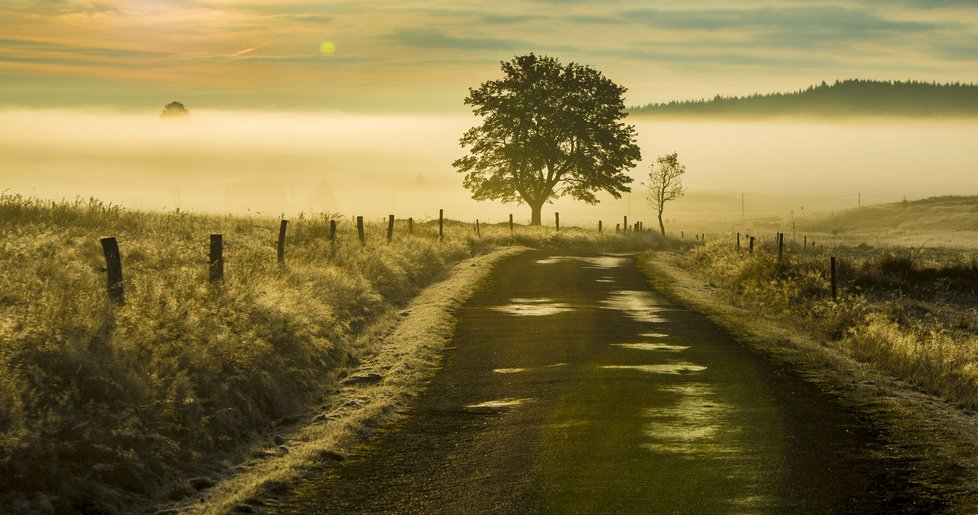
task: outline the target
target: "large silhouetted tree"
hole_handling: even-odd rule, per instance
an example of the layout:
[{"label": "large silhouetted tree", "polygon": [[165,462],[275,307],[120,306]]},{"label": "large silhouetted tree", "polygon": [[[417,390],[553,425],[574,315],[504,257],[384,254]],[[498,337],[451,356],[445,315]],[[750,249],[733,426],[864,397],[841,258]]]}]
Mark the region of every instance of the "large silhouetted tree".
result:
[{"label": "large silhouetted tree", "polygon": [[650,170],[648,177],[648,200],[651,206],[657,210],[659,224],[661,233],[665,236],[665,231],[662,216],[665,204],[670,201],[675,200],[683,196],[685,192],[685,188],[682,183],[682,176],[685,172],[685,166],[678,161],[678,152],[668,155],[660,156]]},{"label": "large silhouetted tree", "polygon": [[531,53],[502,63],[503,79],[486,81],[477,89],[470,89],[465,101],[482,120],[481,124],[468,130],[460,140],[461,147],[469,147],[469,154],[452,163],[458,171],[465,174],[464,183],[475,200],[501,200],[505,202],[526,202],[531,208],[531,224],[540,225],[542,205],[553,198],[568,196],[592,204],[598,203],[596,193],[604,191],[616,198],[629,191],[628,185],[633,179],[624,173],[642,158],[635,140],[635,128],[621,122],[627,116],[621,96],[627,89],[616,84],[591,67],[574,63],[563,65],[555,58]]}]

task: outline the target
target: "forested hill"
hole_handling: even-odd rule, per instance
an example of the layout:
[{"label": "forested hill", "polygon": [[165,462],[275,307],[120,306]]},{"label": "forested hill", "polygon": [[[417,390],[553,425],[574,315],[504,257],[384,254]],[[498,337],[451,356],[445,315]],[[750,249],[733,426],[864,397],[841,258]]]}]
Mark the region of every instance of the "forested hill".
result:
[{"label": "forested hill", "polygon": [[861,116],[978,117],[978,84],[949,83],[945,84],[917,82],[894,82],[851,79],[830,84],[824,83],[791,93],[754,94],[746,97],[716,97],[709,100],[674,101],[666,103],[655,103],[629,109],[633,115],[647,115],[734,117],[804,116],[848,117]]}]

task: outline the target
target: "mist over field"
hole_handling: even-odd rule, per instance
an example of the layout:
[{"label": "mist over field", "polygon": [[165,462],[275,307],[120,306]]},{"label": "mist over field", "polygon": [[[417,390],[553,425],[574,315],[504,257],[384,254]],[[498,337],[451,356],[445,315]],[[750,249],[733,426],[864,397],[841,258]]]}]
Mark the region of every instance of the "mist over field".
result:
[{"label": "mist over field", "polygon": [[[99,110],[7,110],[0,112],[0,190],[53,199],[93,196],[132,208],[264,214],[269,215],[328,212],[346,215],[435,217],[440,207],[452,218],[503,221],[511,211],[519,222],[529,218],[528,207],[473,201],[450,163],[463,154],[457,139],[478,120],[469,115],[377,115],[196,110],[191,106],[191,116],[184,119],[161,119],[156,112],[126,112]],[[554,209],[569,223],[589,224],[601,219],[611,222],[629,213],[633,220],[654,218],[640,183],[657,156],[676,151],[687,167],[688,196],[666,209],[669,218],[741,215],[740,193],[746,193],[745,216],[751,217],[855,208],[861,192],[863,205],[938,195],[978,193],[978,152],[974,152],[975,129],[970,121],[873,119],[839,122],[788,119],[749,121],[718,121],[631,117],[626,121],[636,126],[644,162],[631,171],[633,193],[616,202],[605,195],[596,207],[562,199],[544,209],[544,223],[551,222]]]}]

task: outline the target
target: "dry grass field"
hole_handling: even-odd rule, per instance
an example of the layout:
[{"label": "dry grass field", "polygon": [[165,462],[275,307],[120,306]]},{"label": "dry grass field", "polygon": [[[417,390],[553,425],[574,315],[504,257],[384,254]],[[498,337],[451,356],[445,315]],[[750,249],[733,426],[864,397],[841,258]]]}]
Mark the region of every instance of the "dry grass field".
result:
[{"label": "dry grass field", "polygon": [[[212,476],[243,459],[250,444],[280,425],[291,423],[369,351],[361,337],[370,324],[397,310],[427,286],[445,277],[452,264],[506,244],[620,250],[647,248],[654,237],[639,234],[619,235],[578,230],[517,227],[511,234],[508,224],[481,227],[477,236],[472,224],[446,221],[444,241],[438,241],[438,219],[420,221],[408,235],[408,220],[398,220],[391,243],[381,222],[366,224],[366,245],[359,244],[354,223],[340,217],[335,243],[327,241],[329,214],[289,220],[284,266],[276,262],[278,220],[269,218],[133,212],[92,199],[54,202],[3,194],[0,198],[0,407],[0,512],[124,511],[132,506],[178,499],[189,494],[187,478]],[[116,236],[122,255],[125,304],[118,307],[107,299],[105,264],[98,238]],[[208,249],[210,233],[224,234],[225,279],[217,284],[208,281]]]},{"label": "dry grass field", "polygon": [[[824,343],[968,409],[978,409],[978,255],[969,242],[976,227],[975,200],[951,197],[859,209],[835,215],[805,227],[820,232],[804,236],[821,242],[814,248],[800,236],[787,235],[783,256],[779,259],[775,236],[758,234],[754,253],[748,253],[746,236],[739,251],[732,236],[717,237],[683,255],[684,266],[730,292],[743,305],[805,328]],[[907,246],[906,237],[920,238],[941,230],[949,236],[938,245]],[[830,257],[837,257],[837,297],[832,299]]]}]

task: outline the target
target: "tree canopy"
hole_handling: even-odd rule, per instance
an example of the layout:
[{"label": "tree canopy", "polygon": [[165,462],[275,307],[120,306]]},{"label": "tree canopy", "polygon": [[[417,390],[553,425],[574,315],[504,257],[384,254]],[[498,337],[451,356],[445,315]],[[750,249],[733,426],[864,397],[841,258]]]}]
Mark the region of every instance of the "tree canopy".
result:
[{"label": "tree canopy", "polygon": [[540,224],[541,205],[554,198],[568,196],[590,204],[598,203],[597,192],[604,191],[616,198],[631,190],[628,185],[634,180],[624,172],[642,158],[636,141],[634,127],[621,122],[627,116],[621,95],[627,90],[606,78],[597,69],[575,63],[563,65],[556,58],[530,53],[502,63],[503,79],[486,81],[477,89],[470,89],[464,104],[472,106],[474,114],[482,118],[482,123],[466,131],[459,143],[470,152],[453,163],[458,172],[466,174],[463,182],[475,200],[500,200],[504,202],[526,202],[531,208],[531,224]]},{"label": "tree canopy", "polygon": [[900,82],[848,79],[830,84],[823,81],[806,89],[784,93],[755,94],[743,97],[726,97],[718,95],[708,100],[673,101],[666,103],[655,103],[630,109],[634,115],[725,116],[759,117],[789,115],[806,115],[834,117],[859,116],[948,116],[975,117],[978,113],[978,84],[950,83],[944,84],[913,81]]},{"label": "tree canopy", "polygon": [[185,106],[180,102],[174,101],[165,105],[160,117],[175,117],[188,116],[189,112]]}]

